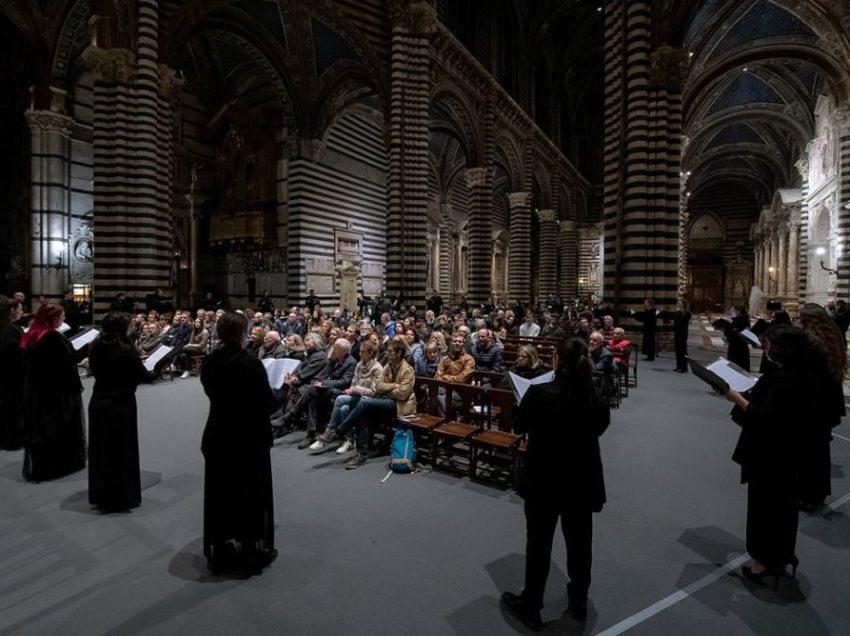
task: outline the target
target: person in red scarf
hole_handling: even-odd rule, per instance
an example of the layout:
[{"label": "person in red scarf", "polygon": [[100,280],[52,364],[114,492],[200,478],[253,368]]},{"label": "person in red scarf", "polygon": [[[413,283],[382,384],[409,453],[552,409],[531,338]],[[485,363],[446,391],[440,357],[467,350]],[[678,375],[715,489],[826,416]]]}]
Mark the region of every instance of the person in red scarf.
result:
[{"label": "person in red scarf", "polygon": [[64,320],[64,309],[59,305],[48,303],[39,307],[28,330],[21,338],[21,347],[24,351],[26,371],[24,387],[24,457],[23,476],[28,481],[41,481],[58,478],[80,470],[85,466],[86,454],[81,382],[76,365],[78,355],[85,355],[85,349],[75,353],[69,342],[58,330]]}]

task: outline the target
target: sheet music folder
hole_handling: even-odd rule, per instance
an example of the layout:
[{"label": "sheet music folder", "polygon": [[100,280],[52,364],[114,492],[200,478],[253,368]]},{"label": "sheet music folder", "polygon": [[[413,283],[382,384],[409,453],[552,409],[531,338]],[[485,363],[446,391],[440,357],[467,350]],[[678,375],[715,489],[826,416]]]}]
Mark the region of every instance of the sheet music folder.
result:
[{"label": "sheet music folder", "polygon": [[705,366],[689,357],[687,357],[688,364],[694,375],[708,384],[717,392],[725,394],[730,388],[740,392],[746,392],[756,384],[756,378],[739,367],[722,357],[709,365]]}]

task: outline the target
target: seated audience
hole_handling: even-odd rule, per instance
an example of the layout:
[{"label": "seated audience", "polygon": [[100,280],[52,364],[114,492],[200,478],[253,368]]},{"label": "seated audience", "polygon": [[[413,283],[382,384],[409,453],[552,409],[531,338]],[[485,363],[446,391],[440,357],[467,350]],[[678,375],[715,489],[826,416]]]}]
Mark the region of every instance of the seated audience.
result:
[{"label": "seated audience", "polygon": [[262,326],[253,326],[250,331],[250,336],[245,351],[255,357],[258,357],[265,339],[265,332]]},{"label": "seated audience", "polygon": [[[313,451],[323,450],[328,444],[333,432],[347,416],[351,409],[362,399],[367,399],[375,395],[376,388],[383,375],[383,369],[376,358],[377,346],[372,340],[367,340],[360,346],[361,358],[355,368],[350,387],[343,390],[341,395],[336,397],[330,419],[324,432],[308,447]],[[349,433],[336,452],[341,455],[350,451],[354,446],[353,438]]]},{"label": "seated audience", "polygon": [[414,367],[415,375],[425,377],[434,378],[442,355],[438,346],[435,342],[431,341],[424,346],[424,355],[416,359]]},{"label": "seated audience", "polygon": [[487,328],[481,329],[477,332],[477,340],[475,344],[471,346],[469,351],[475,362],[475,368],[479,370],[496,371],[503,371],[502,354],[502,349],[494,341],[491,333]]},{"label": "seated audience", "polygon": [[287,353],[286,347],[282,344],[280,335],[277,331],[271,330],[265,334],[263,342],[257,353],[257,357],[262,360],[267,358],[276,359],[285,358]]},{"label": "seated audience", "polygon": [[540,333],[540,326],[535,323],[533,314],[530,312],[526,312],[524,323],[519,328],[519,335],[522,337],[537,337]]}]

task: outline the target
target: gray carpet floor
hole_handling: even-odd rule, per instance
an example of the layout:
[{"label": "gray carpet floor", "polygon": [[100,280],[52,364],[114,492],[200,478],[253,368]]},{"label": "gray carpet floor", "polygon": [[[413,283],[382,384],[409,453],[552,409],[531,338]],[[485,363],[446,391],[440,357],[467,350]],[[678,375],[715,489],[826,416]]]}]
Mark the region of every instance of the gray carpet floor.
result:
[{"label": "gray carpet floor", "polygon": [[[0,452],[0,633],[5,634],[511,634],[525,631],[498,607],[499,594],[523,586],[524,526],[521,502],[514,494],[438,472],[392,477],[382,485],[386,462],[377,459],[355,471],[346,471],[335,454],[314,457],[296,449],[297,436],[282,439],[272,451],[279,559],[259,576],[241,580],[209,576],[201,553],[203,461],[198,448],[208,405],[197,378],[140,387],[140,438],[144,488],[142,507],[130,514],[100,515],[88,506],[85,471],[54,482],[30,485],[21,480],[22,452]],[[548,634],[738,634],[805,635],[850,634],[850,425],[842,422],[833,446],[833,505],[821,514],[801,515],[798,550],[801,562],[797,583],[785,578],[777,592],[745,582],[734,568],[744,553],[745,489],[730,458],[738,430],[728,417],[730,404],[710,394],[694,376],[674,374],[671,353],[640,365],[637,387],[617,412],[601,444],[609,499],[604,511],[595,517],[595,550],[589,621],[583,626],[565,615],[565,547],[557,537],[544,612]],[[695,326],[693,356],[707,360],[714,355]]]}]

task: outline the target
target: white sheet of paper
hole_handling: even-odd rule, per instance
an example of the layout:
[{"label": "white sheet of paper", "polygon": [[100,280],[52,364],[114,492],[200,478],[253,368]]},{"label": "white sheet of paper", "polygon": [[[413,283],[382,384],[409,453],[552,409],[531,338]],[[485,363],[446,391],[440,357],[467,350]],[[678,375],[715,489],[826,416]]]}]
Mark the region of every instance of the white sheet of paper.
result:
[{"label": "white sheet of paper", "polygon": [[718,360],[705,367],[726,381],[731,389],[740,392],[746,391],[752,388],[756,382],[756,378],[749,374],[743,373],[732,367],[730,362],[721,356]]},{"label": "white sheet of paper", "polygon": [[550,371],[532,379],[526,379],[512,372],[509,372],[511,380],[516,390],[518,401],[520,403],[530,386],[550,382],[554,379],[554,371]]},{"label": "white sheet of paper", "polygon": [[743,329],[740,333],[741,336],[751,344],[756,347],[760,347],[761,343],[758,337],[753,332],[748,329]]},{"label": "white sheet of paper", "polygon": [[144,365],[147,370],[152,372],[158,362],[168,354],[173,348],[166,345],[161,345],[145,360]]},{"label": "white sheet of paper", "polygon": [[294,371],[299,366],[300,361],[292,358],[274,359],[267,358],[261,360],[266,370],[269,380],[269,384],[271,388],[279,390],[282,386],[286,375]]},{"label": "white sheet of paper", "polygon": [[72,345],[75,350],[80,350],[87,344],[93,342],[99,335],[99,330],[93,328],[78,336],[70,340]]},{"label": "white sheet of paper", "polygon": [[70,325],[66,324],[68,323],[63,322],[58,328],[57,330],[61,333],[65,333],[71,329]]}]

